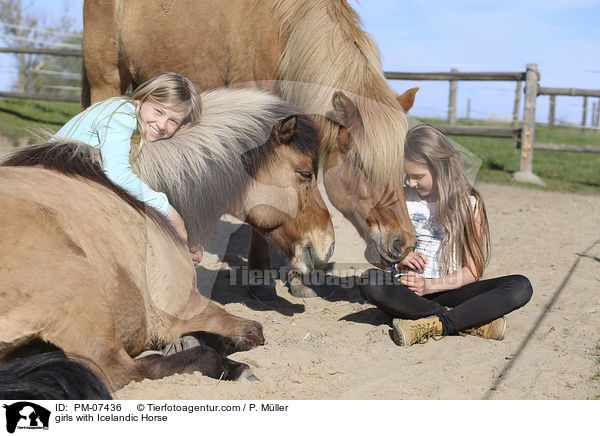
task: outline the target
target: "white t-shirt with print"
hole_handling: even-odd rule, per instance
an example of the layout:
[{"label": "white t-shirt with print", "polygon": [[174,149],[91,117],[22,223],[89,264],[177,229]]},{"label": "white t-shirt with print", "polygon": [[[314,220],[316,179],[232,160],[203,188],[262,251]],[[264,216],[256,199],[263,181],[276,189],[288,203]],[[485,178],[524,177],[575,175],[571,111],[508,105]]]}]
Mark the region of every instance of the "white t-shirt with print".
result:
[{"label": "white t-shirt with print", "polygon": [[[428,261],[422,275],[425,278],[438,278],[445,275],[442,268],[440,247],[445,235],[445,229],[436,221],[435,216],[437,202],[428,202],[420,198],[416,190],[405,186],[404,191],[408,213],[414,225],[417,241],[417,246],[414,252],[419,252],[425,255]],[[454,261],[450,263],[450,274],[458,269],[455,261],[456,257],[454,252]],[[472,206],[475,207],[476,201],[475,196],[470,196]]]}]

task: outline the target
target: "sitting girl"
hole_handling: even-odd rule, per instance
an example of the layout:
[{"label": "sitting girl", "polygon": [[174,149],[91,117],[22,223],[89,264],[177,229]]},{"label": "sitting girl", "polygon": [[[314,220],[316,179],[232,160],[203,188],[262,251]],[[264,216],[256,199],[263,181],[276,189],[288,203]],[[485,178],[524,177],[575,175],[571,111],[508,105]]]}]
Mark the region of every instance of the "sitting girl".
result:
[{"label": "sitting girl", "polygon": [[394,343],[403,346],[427,342],[429,338],[464,333],[499,340],[503,338],[506,327],[506,314],[525,305],[532,297],[532,286],[525,276],[513,275],[480,280],[489,259],[489,228],[484,203],[478,191],[470,185],[463,170],[461,156],[450,140],[436,129],[427,125],[418,125],[409,131],[406,141],[404,167],[406,184],[405,195],[408,211],[415,228],[418,246],[390,272],[374,269],[365,272],[360,289],[364,298],[394,318],[392,323]]}]

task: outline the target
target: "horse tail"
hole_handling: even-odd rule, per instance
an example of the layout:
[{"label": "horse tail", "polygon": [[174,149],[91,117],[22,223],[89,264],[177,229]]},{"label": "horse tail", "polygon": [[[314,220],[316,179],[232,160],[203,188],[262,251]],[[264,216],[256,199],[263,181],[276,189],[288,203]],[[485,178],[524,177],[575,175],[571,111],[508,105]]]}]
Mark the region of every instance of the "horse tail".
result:
[{"label": "horse tail", "polygon": [[54,351],[25,357],[0,365],[0,400],[97,400],[112,399],[109,391],[100,378],[81,362],[70,360],[62,351]]},{"label": "horse tail", "polygon": [[85,63],[82,62],[82,66],[81,89],[81,108],[84,109],[91,105],[91,86],[86,72]]}]

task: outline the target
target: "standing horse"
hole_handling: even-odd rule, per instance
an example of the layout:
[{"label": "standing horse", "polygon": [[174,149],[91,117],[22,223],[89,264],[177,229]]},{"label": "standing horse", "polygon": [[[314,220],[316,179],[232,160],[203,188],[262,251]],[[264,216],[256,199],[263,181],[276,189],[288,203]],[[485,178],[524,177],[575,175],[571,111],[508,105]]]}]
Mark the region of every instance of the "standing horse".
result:
[{"label": "standing horse", "polygon": [[[84,67],[82,101],[84,106],[103,98],[124,93],[130,84],[137,85],[160,71],[178,71],[188,76],[202,89],[253,82],[274,91],[306,113],[327,116],[316,118],[321,140],[325,187],[330,200],[357,229],[367,244],[365,258],[375,265],[387,265],[399,261],[415,247],[414,229],[406,211],[401,184],[403,146],[408,124],[405,112],[385,80],[377,48],[369,36],[360,28],[358,14],[343,0],[245,0],[178,0],[149,2],[142,0],[84,0]],[[249,256],[249,267],[257,269],[269,268],[265,240],[253,235]],[[310,290],[299,287],[294,295],[310,295]]]},{"label": "standing horse", "polygon": [[[201,295],[196,288],[196,274],[187,248],[160,214],[132,197],[106,179],[97,161],[97,151],[86,145],[56,141],[27,148],[10,156],[0,168],[0,284],[0,362],[58,348],[68,355],[79,355],[95,363],[113,391],[133,380],[156,379],[178,372],[200,371],[209,376],[235,379],[248,371],[247,365],[230,361],[224,355],[264,343],[261,325],[230,314]],[[221,214],[231,212],[244,217],[277,245],[295,257],[290,262],[318,264],[326,260],[333,239],[331,222],[315,185],[318,153],[318,135],[311,121],[284,101],[259,90],[217,90],[203,95],[205,110],[201,123],[173,138],[145,148],[137,164],[141,174],[151,174],[150,165],[159,172],[155,185],[161,184],[186,217],[192,235],[207,231]],[[134,360],[144,349],[163,347],[166,343],[199,331],[212,333],[207,344],[167,356],[153,355]],[[277,189],[268,188],[275,181]]]}]

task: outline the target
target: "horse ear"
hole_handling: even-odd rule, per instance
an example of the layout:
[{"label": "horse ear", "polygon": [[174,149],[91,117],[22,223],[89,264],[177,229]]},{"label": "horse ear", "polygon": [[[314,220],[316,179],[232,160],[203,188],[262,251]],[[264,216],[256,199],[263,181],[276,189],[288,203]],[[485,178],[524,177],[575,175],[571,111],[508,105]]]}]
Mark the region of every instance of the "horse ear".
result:
[{"label": "horse ear", "polygon": [[276,137],[281,144],[288,144],[291,140],[295,133],[296,128],[296,124],[297,118],[295,114],[279,121],[275,127],[275,133]]},{"label": "horse ear", "polygon": [[339,124],[349,129],[353,126],[359,126],[362,122],[358,110],[350,98],[341,92],[337,91],[333,94],[332,99],[333,111],[329,113],[329,117]]},{"label": "horse ear", "polygon": [[416,93],[421,88],[417,87],[409,89],[402,94],[397,97],[397,100],[402,108],[407,112],[411,109],[414,103]]}]

